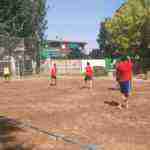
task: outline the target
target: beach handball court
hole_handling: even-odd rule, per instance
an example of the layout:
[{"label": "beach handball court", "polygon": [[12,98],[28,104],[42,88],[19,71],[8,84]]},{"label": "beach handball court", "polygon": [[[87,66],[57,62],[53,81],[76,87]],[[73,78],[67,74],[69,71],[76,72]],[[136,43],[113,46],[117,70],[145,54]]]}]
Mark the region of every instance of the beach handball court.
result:
[{"label": "beach handball court", "polygon": [[[47,78],[39,78],[20,80],[13,80],[8,83],[1,80],[0,83],[0,127],[0,150],[9,147],[13,147],[15,150],[17,145],[22,150],[77,150],[84,149],[83,145],[96,145],[98,150],[150,150],[150,81],[135,80],[132,95],[129,101],[129,108],[127,109],[123,108],[122,110],[118,109],[117,105],[121,100],[121,95],[119,90],[115,89],[116,81],[105,79],[94,79],[94,88],[92,89],[83,88],[83,82],[82,78],[76,77],[69,78],[65,77],[59,79],[57,86],[49,86]],[[11,118],[31,125],[48,132],[57,134],[60,137],[68,137],[69,141],[64,141],[63,138],[54,138],[33,129],[25,127],[24,128],[18,127],[11,127],[11,123],[6,119]],[[71,143],[71,139],[76,141],[75,143]],[[7,128],[3,126],[9,126]]]}]

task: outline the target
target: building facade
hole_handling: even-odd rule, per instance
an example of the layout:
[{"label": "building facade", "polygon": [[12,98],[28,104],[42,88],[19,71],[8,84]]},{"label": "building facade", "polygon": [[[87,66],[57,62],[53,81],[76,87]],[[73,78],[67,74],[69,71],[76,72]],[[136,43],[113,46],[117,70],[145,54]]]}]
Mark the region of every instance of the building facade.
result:
[{"label": "building facade", "polygon": [[62,58],[66,56],[71,52],[76,50],[77,49],[83,52],[85,51],[85,47],[87,43],[85,42],[68,41],[55,40],[48,40],[45,45],[41,52],[41,56],[43,56],[43,58],[51,58],[53,59],[58,58]]}]

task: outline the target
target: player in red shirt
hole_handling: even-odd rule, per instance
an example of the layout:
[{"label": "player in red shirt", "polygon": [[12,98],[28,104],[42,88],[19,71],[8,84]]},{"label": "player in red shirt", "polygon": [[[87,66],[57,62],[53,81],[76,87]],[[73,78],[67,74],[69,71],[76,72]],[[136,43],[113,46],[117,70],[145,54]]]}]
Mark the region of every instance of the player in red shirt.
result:
[{"label": "player in red shirt", "polygon": [[[131,59],[130,61],[127,57],[123,57],[119,63],[118,63],[116,67],[117,79],[120,85],[120,90],[123,95],[123,98],[125,102],[125,106],[127,109],[128,105],[128,98],[130,94],[131,90],[131,86],[132,74],[132,64]],[[123,107],[121,106],[123,105],[119,105],[119,108]]]},{"label": "player in red shirt", "polygon": [[87,65],[85,69],[85,78],[84,79],[86,87],[87,87],[88,82],[89,80],[89,85],[90,83],[89,88],[91,88],[93,87],[93,68],[91,67],[89,62],[87,62]]},{"label": "player in red shirt", "polygon": [[57,70],[55,62],[50,70],[51,82],[50,86],[51,85],[56,85],[57,83]]}]

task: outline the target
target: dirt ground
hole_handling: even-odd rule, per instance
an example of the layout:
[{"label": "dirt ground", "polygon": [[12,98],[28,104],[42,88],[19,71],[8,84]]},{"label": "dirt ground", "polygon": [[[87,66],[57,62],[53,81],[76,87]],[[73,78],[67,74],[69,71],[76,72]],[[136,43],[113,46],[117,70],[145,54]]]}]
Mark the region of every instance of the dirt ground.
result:
[{"label": "dirt ground", "polygon": [[[91,90],[82,87],[82,80],[79,78],[60,78],[57,87],[48,86],[48,82],[46,78],[39,78],[35,79],[30,79],[14,81],[14,80],[9,83],[5,83],[4,81],[0,80],[0,116],[6,118],[12,118],[29,123],[37,127],[53,133],[57,133],[73,139],[77,139],[82,144],[97,144],[97,150],[150,150],[150,82],[138,80],[134,81],[134,89],[129,104],[129,108],[120,110],[114,105],[118,102],[121,102],[121,96],[119,91],[111,89],[115,86],[115,81],[103,79],[95,79],[94,88]],[[4,134],[0,131],[0,149],[4,149],[12,144],[21,145],[23,150],[79,150],[82,148],[77,144],[73,144],[65,142],[61,139],[54,139],[43,134],[27,128],[23,130],[15,131],[8,130],[10,131]],[[1,140],[2,139],[5,135],[5,140]],[[6,136],[12,137],[7,139]]]}]

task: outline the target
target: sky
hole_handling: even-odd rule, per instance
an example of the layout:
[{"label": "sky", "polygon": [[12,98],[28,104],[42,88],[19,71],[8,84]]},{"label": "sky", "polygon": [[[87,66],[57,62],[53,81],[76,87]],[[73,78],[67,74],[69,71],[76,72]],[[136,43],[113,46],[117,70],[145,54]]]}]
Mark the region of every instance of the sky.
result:
[{"label": "sky", "polygon": [[87,49],[98,48],[98,46],[96,40],[99,30],[100,22],[104,20],[107,17],[111,17],[115,11],[117,9],[118,9],[125,0],[47,0],[47,4],[49,7],[46,18],[48,21],[47,28],[48,26],[47,32],[46,30],[47,39],[52,40],[59,39],[67,40],[72,41],[81,41],[86,42],[88,43],[87,48]]}]

